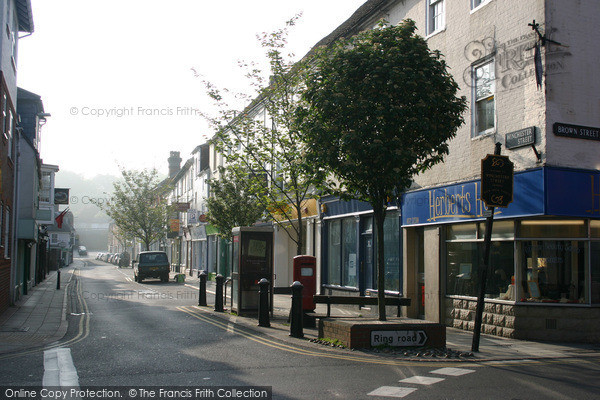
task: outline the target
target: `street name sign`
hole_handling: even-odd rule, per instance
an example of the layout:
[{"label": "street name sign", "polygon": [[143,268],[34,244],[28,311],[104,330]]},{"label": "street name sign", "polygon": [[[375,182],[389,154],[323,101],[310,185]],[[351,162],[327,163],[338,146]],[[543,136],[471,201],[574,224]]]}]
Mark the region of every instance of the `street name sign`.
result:
[{"label": "street name sign", "polygon": [[514,166],[507,156],[495,155],[488,154],[481,162],[481,198],[488,207],[507,207],[513,200],[513,186]]},{"label": "street name sign", "polygon": [[383,345],[400,347],[423,346],[427,340],[427,336],[423,330],[402,330],[400,331],[371,331],[371,345],[372,347]]}]

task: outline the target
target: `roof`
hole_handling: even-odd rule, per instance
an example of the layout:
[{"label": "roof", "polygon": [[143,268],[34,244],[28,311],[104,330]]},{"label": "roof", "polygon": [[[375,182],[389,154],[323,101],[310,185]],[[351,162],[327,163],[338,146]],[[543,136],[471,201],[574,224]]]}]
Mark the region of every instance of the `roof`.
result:
[{"label": "roof", "polygon": [[356,32],[357,28],[360,29],[361,25],[373,17],[374,14],[388,4],[396,2],[394,0],[368,0],[361,6],[344,22],[328,35],[323,38],[312,47],[305,57],[313,53],[316,48],[329,45],[338,39],[354,35]]},{"label": "roof", "polygon": [[33,15],[32,13],[31,0],[15,0],[15,6],[16,4],[18,23],[20,32],[24,32],[33,33],[34,29]]}]

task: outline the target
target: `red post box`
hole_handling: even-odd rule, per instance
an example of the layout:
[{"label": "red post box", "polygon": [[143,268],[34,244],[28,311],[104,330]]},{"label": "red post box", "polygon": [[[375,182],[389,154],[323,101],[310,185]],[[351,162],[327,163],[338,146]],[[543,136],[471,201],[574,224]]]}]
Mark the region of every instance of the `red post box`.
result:
[{"label": "red post box", "polygon": [[303,311],[313,311],[316,306],[313,301],[313,297],[316,293],[316,258],[312,256],[302,256],[295,256],[293,260],[293,280],[302,283],[303,287],[303,302],[302,300]]}]

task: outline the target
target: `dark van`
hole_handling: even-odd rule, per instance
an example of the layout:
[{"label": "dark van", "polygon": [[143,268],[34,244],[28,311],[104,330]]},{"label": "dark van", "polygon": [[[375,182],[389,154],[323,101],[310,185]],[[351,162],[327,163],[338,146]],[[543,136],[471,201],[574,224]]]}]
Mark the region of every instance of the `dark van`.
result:
[{"label": "dark van", "polygon": [[161,251],[147,251],[140,253],[134,263],[134,278],[136,282],[140,283],[147,278],[159,278],[163,282],[168,282],[169,278],[170,266],[166,253]]}]

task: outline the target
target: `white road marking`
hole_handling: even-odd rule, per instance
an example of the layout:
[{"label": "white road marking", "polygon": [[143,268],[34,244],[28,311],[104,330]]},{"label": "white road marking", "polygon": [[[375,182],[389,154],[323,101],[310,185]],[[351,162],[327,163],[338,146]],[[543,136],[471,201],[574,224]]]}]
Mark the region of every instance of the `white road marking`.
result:
[{"label": "white road marking", "polygon": [[412,393],[418,389],[414,388],[408,388],[389,386],[383,386],[379,388],[367,394],[367,395],[372,396],[380,396],[400,398],[404,397]]},{"label": "white road marking", "polygon": [[79,387],[78,375],[71,356],[71,352],[69,348],[55,348],[44,352],[44,373],[42,382],[44,387],[55,387],[62,386]]},{"label": "white road marking", "polygon": [[430,372],[430,373],[443,375],[452,376],[459,376],[474,372],[476,370],[472,370],[460,368],[445,367],[445,368],[438,369]]},{"label": "white road marking", "polygon": [[429,385],[443,381],[445,378],[428,377],[424,376],[412,376],[414,377],[406,378],[405,379],[398,381],[402,383],[414,384]]}]

